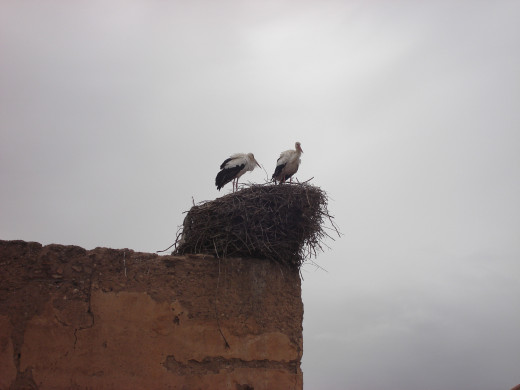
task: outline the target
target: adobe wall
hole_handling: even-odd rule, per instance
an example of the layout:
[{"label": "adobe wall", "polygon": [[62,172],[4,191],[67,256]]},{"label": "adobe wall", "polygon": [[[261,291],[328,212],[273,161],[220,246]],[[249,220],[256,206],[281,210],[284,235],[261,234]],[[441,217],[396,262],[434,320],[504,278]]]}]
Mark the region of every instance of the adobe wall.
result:
[{"label": "adobe wall", "polygon": [[301,370],[303,305],[298,271],[286,269],[266,260],[239,258],[217,259],[209,255],[161,256],[124,249],[118,250],[103,248],[88,251],[76,246],[49,245],[20,241],[0,241],[0,389],[230,389],[235,390],[302,389],[303,383]]}]

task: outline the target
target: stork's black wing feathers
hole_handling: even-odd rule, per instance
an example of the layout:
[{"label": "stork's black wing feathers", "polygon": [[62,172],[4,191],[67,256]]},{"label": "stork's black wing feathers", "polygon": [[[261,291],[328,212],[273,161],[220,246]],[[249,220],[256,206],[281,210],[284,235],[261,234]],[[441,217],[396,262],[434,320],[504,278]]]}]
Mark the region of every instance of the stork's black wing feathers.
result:
[{"label": "stork's black wing feathers", "polygon": [[221,164],[220,169],[224,169],[225,165],[230,161],[234,159],[233,158],[229,158],[227,159]]},{"label": "stork's black wing feathers", "polygon": [[281,180],[279,177],[281,173],[281,172],[286,165],[286,163],[278,165],[277,164],[275,171],[272,176],[272,179]]},{"label": "stork's black wing feathers", "polygon": [[[223,186],[232,181],[245,166],[245,164],[241,164],[243,165],[240,165],[229,168],[222,169],[217,175],[215,181],[215,186],[216,184],[218,190],[220,190]],[[227,161],[231,160],[229,159],[228,159],[221,165],[225,165]]]}]

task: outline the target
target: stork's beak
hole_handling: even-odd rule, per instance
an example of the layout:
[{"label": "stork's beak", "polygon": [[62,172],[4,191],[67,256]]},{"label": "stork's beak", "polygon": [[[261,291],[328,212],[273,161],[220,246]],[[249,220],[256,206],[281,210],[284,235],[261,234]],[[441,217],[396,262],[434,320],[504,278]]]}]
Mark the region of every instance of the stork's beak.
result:
[{"label": "stork's beak", "polygon": [[255,160],[256,165],[260,168],[261,168],[260,164]]}]

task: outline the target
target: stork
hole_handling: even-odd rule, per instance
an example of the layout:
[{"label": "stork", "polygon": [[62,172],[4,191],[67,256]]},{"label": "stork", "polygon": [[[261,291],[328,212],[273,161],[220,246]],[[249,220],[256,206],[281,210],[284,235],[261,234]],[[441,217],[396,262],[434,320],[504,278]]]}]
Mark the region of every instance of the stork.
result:
[{"label": "stork", "polygon": [[300,157],[303,152],[301,148],[300,142],[295,142],[295,150],[288,150],[281,153],[277,161],[277,165],[274,173],[271,178],[276,182],[284,183],[288,178],[292,182],[292,177],[298,170],[301,161]]},{"label": "stork", "polygon": [[223,186],[232,181],[233,181],[233,192],[238,189],[238,180],[242,175],[248,171],[253,171],[256,166],[261,167],[252,153],[245,154],[239,153],[231,156],[222,163],[220,167],[220,172],[216,175],[215,184],[219,191]]}]

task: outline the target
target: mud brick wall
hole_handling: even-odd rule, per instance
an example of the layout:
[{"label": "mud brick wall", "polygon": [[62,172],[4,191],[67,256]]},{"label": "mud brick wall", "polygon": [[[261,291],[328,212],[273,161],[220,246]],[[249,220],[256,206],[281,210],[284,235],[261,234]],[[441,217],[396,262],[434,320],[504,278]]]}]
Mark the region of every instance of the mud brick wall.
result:
[{"label": "mud brick wall", "polygon": [[303,309],[300,278],[297,270],[289,270],[266,260],[243,258],[218,259],[208,255],[161,256],[124,249],[117,250],[104,248],[88,250],[75,246],[50,245],[21,241],[0,241],[0,389],[224,389],[243,390],[302,389],[303,382],[300,364],[303,351],[302,332]]}]

